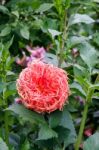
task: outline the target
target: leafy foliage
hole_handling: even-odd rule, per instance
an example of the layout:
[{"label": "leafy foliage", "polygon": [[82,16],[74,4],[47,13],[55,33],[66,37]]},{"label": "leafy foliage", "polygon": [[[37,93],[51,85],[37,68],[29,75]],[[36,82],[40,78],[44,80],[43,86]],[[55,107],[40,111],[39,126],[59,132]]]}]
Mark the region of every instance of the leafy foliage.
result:
[{"label": "leafy foliage", "polygon": [[0,140],[0,150],[8,150],[8,148],[6,144],[2,139],[1,137]]},{"label": "leafy foliage", "polygon": [[99,136],[99,132],[96,133],[89,138],[84,142],[84,150],[92,150],[90,149],[98,150],[99,148],[98,140]]},{"label": "leafy foliage", "polygon": [[45,125],[46,126],[41,126],[38,136],[38,139],[36,140],[46,140],[51,138],[56,137],[58,136],[56,132],[51,129],[47,126]]},{"label": "leafy foliage", "polygon": [[31,111],[25,108],[25,107],[18,104],[13,104],[13,105],[6,109],[7,110],[13,111],[21,117],[25,119],[26,120],[30,121],[31,122],[35,122],[36,121],[43,124],[44,123],[45,123],[43,116],[42,116],[37,113]]},{"label": "leafy foliage", "polygon": [[92,18],[85,14],[75,14],[73,17],[72,15],[69,21],[69,25],[71,25],[79,23],[86,23],[87,24],[94,23],[94,20]]},{"label": "leafy foliage", "polygon": [[[93,149],[98,150],[99,143],[98,141],[99,135],[98,131],[99,127],[99,80],[99,61],[98,63],[99,53],[98,51],[99,47],[99,35],[98,31],[99,17],[99,4],[98,0],[82,0],[84,1],[79,0],[73,1],[75,0],[46,0],[46,2],[43,0],[8,0],[1,0],[0,3],[0,138],[0,150],[62,150],[74,150],[74,147],[78,133],[82,118],[83,110],[86,104],[88,103],[89,107],[88,115],[86,121],[85,128],[82,134],[83,134],[82,142],[83,146],[83,150],[89,150]],[[70,89],[69,104],[65,105],[62,111],[57,110],[49,114],[39,114],[27,109],[21,104],[16,104],[19,102],[14,102],[14,100],[18,95],[16,89],[16,80],[19,74],[24,67],[22,65],[19,61],[24,59],[31,58],[31,55],[27,49],[27,46],[33,50],[37,47],[44,47],[46,50],[44,57],[44,62],[52,64],[60,67],[68,72],[68,74]],[[87,128],[91,128],[90,135],[93,134],[92,136],[88,137],[85,132]]]}]

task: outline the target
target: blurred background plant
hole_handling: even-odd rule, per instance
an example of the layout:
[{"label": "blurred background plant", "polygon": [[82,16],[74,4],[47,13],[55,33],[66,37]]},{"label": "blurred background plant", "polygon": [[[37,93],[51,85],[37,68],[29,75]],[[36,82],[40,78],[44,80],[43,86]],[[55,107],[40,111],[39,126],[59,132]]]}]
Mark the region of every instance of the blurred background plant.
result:
[{"label": "blurred background plant", "polygon": [[[99,143],[97,140],[99,137],[99,66],[99,28],[99,0],[75,0],[46,0],[46,2],[43,0],[8,0],[0,0],[0,7],[0,146],[1,150],[34,150],[74,150],[78,150],[79,148],[86,150],[90,149],[95,150],[99,149]],[[47,63],[49,63],[62,68],[68,72],[69,81],[71,92],[69,99],[69,104],[65,106],[62,112],[56,111],[50,114],[40,115],[25,108],[21,105],[14,103],[14,99],[18,97],[15,86],[16,79],[20,71],[27,66],[27,62],[38,58]],[[82,115],[83,115],[83,124],[81,128],[80,127]],[[77,138],[79,127],[80,129],[78,140]]]}]

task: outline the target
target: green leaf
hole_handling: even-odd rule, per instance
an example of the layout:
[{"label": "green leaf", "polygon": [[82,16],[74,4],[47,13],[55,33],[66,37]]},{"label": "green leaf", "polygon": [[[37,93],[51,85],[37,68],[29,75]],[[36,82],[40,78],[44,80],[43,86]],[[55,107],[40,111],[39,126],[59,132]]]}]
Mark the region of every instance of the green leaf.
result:
[{"label": "green leaf", "polygon": [[36,140],[45,140],[59,136],[57,134],[57,133],[48,126],[44,125],[43,124],[40,128],[38,136],[38,139]]},{"label": "green leaf", "polygon": [[18,134],[11,132],[9,138],[10,144],[16,147],[17,146],[19,145],[20,141],[20,136]]},{"label": "green leaf", "polygon": [[52,65],[58,66],[58,60],[56,55],[50,53],[46,53],[45,56],[46,63],[47,62],[50,64],[54,64]]},{"label": "green leaf", "polygon": [[69,24],[70,25],[81,23],[90,24],[95,22],[91,17],[85,14],[77,14],[73,15],[70,17]]},{"label": "green leaf", "polygon": [[88,138],[84,143],[84,150],[99,150],[99,132],[96,132],[96,133]]},{"label": "green leaf", "polygon": [[74,126],[71,115],[70,114],[65,107],[62,113],[61,121],[59,125],[70,130],[74,136],[76,136],[76,132]]},{"label": "green leaf", "polygon": [[33,27],[37,29],[40,29],[43,25],[43,21],[40,19],[36,19],[33,23]]},{"label": "green leaf", "polygon": [[[56,138],[51,138],[47,140],[36,140],[35,142],[36,146],[37,144],[40,149],[33,149],[36,150],[44,150],[46,148],[48,150],[52,150],[52,149],[55,150],[53,149],[56,144]],[[50,148],[50,149],[49,149],[49,148]]]},{"label": "green leaf", "polygon": [[90,88],[94,90],[99,90],[99,83],[93,85],[91,85]]},{"label": "green leaf", "polygon": [[85,92],[80,85],[81,84],[79,84],[75,82],[71,84],[70,87],[71,89],[75,89],[75,90],[80,92],[83,96],[86,96],[86,93]]},{"label": "green leaf", "polygon": [[66,143],[66,140],[70,133],[70,130],[63,127],[61,126],[57,126],[59,127],[55,128],[55,130],[58,134],[58,137],[59,143],[63,143],[65,141]]},{"label": "green leaf", "polygon": [[17,11],[12,11],[11,13],[18,18],[19,18],[19,12]]},{"label": "green leaf", "polygon": [[91,84],[90,83],[87,79],[80,76],[76,76],[75,79],[75,81],[79,83],[84,91],[86,92],[84,93],[87,93],[89,88]]},{"label": "green leaf", "polygon": [[5,14],[9,14],[9,10],[5,7],[6,6],[0,5],[0,12],[1,12]]},{"label": "green leaf", "polygon": [[56,144],[54,150],[63,150],[57,145]]},{"label": "green leaf", "polygon": [[64,5],[67,10],[70,6],[71,0],[63,0]]},{"label": "green leaf", "polygon": [[99,99],[99,92],[95,92],[93,95],[93,98],[98,99]]},{"label": "green leaf", "polygon": [[2,139],[1,137],[0,140],[0,150],[8,150],[8,148],[6,144]]},{"label": "green leaf", "polygon": [[99,74],[99,69],[94,68],[92,71],[92,75]]},{"label": "green leaf", "polygon": [[8,90],[4,92],[5,97],[7,100],[8,97],[16,94],[16,90]]},{"label": "green leaf", "polygon": [[10,34],[11,30],[11,27],[6,27],[1,31],[0,35],[1,37],[6,36],[9,34]]},{"label": "green leaf", "polygon": [[57,36],[61,34],[62,33],[56,30],[50,29],[48,29],[48,30],[54,40],[55,36]]},{"label": "green leaf", "polygon": [[15,73],[11,71],[7,71],[6,75],[8,76],[13,75],[15,75]]},{"label": "green leaf", "polygon": [[71,64],[73,65],[73,69],[75,77],[76,76],[86,76],[86,79],[89,74],[88,69],[83,67],[83,66],[80,65],[76,63]]},{"label": "green leaf", "polygon": [[77,136],[73,136],[71,131],[70,133],[67,137],[66,135],[64,143],[65,148],[69,145],[75,143],[76,137]]},{"label": "green leaf", "polygon": [[57,127],[59,124],[61,120],[62,115],[62,111],[58,111],[58,110],[50,114],[49,119],[49,125],[53,128]]},{"label": "green leaf", "polygon": [[98,47],[99,45],[99,33],[97,32],[96,32],[93,37],[93,40],[95,44],[97,44]]},{"label": "green leaf", "polygon": [[4,47],[5,50],[8,50],[12,44],[13,42],[14,36],[13,36],[10,41],[6,42],[5,46]]},{"label": "green leaf", "polygon": [[7,111],[8,110],[12,111],[17,114],[25,120],[28,121],[35,123],[33,122],[37,123],[36,122],[44,124],[46,123],[42,115],[39,114],[33,111],[29,110],[22,105],[18,104],[14,104],[12,105],[5,110]]},{"label": "green leaf", "polygon": [[40,7],[35,11],[38,13],[42,13],[46,11],[47,11],[53,7],[53,4],[49,3],[43,3],[45,4],[41,4]]},{"label": "green leaf", "polygon": [[80,55],[82,59],[89,68],[91,70],[95,65],[98,61],[97,57],[98,58],[95,48],[94,50],[94,46],[93,48],[89,43],[85,42],[79,45]]},{"label": "green leaf", "polygon": [[64,111],[57,111],[51,114],[49,120],[49,125],[53,128],[55,128],[55,130],[58,134],[58,139],[59,141],[57,142],[61,143],[61,142],[63,143],[64,141],[64,146],[66,147],[70,144],[74,143],[76,138],[76,134],[74,126],[70,113],[68,112],[66,107],[62,110]]},{"label": "green leaf", "polygon": [[28,40],[29,40],[29,36],[30,36],[29,30],[27,26],[23,26],[20,31],[22,37]]},{"label": "green leaf", "polygon": [[5,84],[2,82],[0,82],[0,94],[2,92],[5,87]]},{"label": "green leaf", "polygon": [[65,148],[70,144],[74,143],[76,139],[76,133],[72,119],[70,114],[67,110],[66,107],[63,111],[63,112],[60,124],[59,125],[70,130],[70,132],[66,139],[65,138],[64,144]]},{"label": "green leaf", "polygon": [[88,37],[80,36],[71,36],[69,40],[68,41],[68,45],[73,47],[74,46],[81,43],[86,41],[87,39],[88,41]]},{"label": "green leaf", "polygon": [[93,2],[99,3],[99,0],[93,0]]},{"label": "green leaf", "polygon": [[21,150],[30,150],[30,144],[28,140],[26,140],[22,145]]}]

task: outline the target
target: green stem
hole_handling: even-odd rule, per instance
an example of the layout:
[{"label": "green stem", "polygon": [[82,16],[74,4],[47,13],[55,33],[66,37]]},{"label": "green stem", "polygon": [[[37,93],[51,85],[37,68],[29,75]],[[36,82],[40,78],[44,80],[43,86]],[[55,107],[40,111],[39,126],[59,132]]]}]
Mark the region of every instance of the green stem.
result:
[{"label": "green stem", "polygon": [[[9,146],[9,132],[8,121],[9,123],[8,117],[8,113],[9,112],[5,111],[4,118],[5,132],[5,140],[7,145]],[[7,100],[5,96],[6,86],[3,90],[3,100],[5,103],[5,108],[6,108],[8,104],[7,105]],[[3,78],[3,82],[6,83],[6,74]]]},{"label": "green stem", "polygon": [[9,134],[8,121],[8,112],[5,112],[5,116],[4,120],[5,122],[5,140],[7,145],[9,145]]},{"label": "green stem", "polygon": [[62,150],[65,150],[65,146],[64,144]]},{"label": "green stem", "polygon": [[83,115],[80,128],[77,140],[75,146],[75,150],[79,150],[79,148],[82,138],[84,129],[87,116],[88,108],[89,104],[86,102],[84,109]]},{"label": "green stem", "polygon": [[60,31],[62,32],[63,29],[63,33],[61,38],[60,39],[60,56],[58,65],[60,68],[63,60],[63,55],[65,44],[66,39],[67,37],[66,33],[67,29],[66,22],[67,24],[67,10],[65,10],[64,13],[64,17],[62,18],[61,19]]}]

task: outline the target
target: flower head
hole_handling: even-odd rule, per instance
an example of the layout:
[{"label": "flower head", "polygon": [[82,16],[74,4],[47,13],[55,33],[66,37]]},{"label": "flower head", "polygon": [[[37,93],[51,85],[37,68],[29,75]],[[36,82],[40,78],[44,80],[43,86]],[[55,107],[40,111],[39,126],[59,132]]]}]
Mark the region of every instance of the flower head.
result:
[{"label": "flower head", "polygon": [[26,49],[30,54],[31,52],[31,56],[33,56],[35,58],[43,58],[45,54],[45,50],[46,51],[44,47],[37,47],[39,46],[32,48],[31,47],[27,45],[26,48]]},{"label": "flower head", "polygon": [[19,78],[17,81],[17,88],[18,92],[22,99],[21,100],[24,105],[28,108],[37,112],[42,113],[47,112],[49,113],[57,109],[61,110],[63,106],[67,100],[69,93],[68,79],[67,75],[65,71],[52,65],[43,63],[44,62],[38,61],[34,61],[26,68],[20,73]]}]

